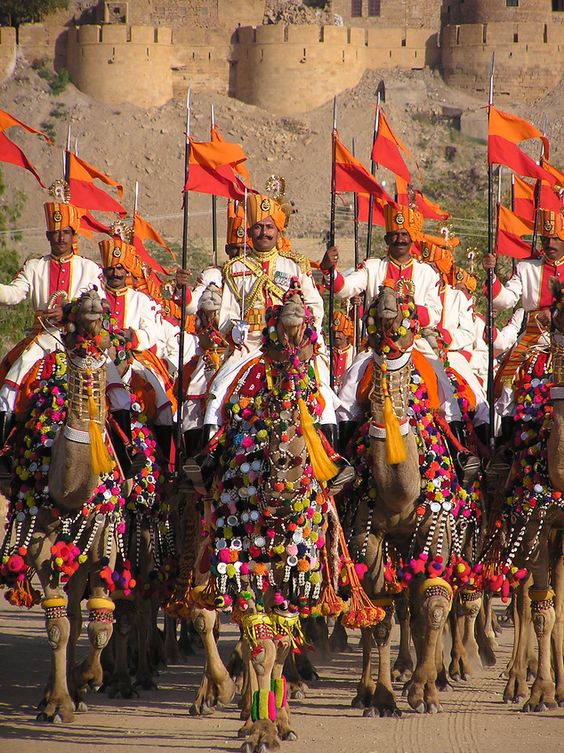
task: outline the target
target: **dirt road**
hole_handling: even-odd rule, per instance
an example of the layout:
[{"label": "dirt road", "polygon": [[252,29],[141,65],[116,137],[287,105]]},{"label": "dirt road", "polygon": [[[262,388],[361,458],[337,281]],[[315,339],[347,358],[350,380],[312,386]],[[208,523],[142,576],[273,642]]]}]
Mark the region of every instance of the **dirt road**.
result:
[{"label": "dirt road", "polygon": [[[187,714],[202,668],[202,656],[193,657],[184,665],[175,665],[160,673],[158,691],[143,692],[140,699],[120,701],[98,694],[89,697],[89,710],[77,715],[75,724],[58,726],[34,722],[34,709],[49,669],[49,656],[41,610],[37,608],[30,612],[12,608],[0,597],[0,753],[154,753],[190,753],[200,751],[237,751],[241,745],[236,733],[240,725],[235,704],[207,718],[192,718]],[[478,672],[470,682],[456,684],[452,692],[442,694],[443,713],[432,716],[420,716],[409,710],[404,698],[398,703],[404,712],[402,719],[362,718],[362,712],[350,708],[361,660],[356,634],[351,635],[352,652],[336,656],[330,663],[318,663],[321,679],[311,686],[306,699],[292,705],[294,725],[299,737],[295,742],[283,743],[280,753],[299,753],[316,750],[326,753],[478,753],[482,751],[509,751],[513,753],[541,753],[558,750],[562,743],[564,709],[540,714],[523,714],[518,707],[504,705],[501,696],[504,682],[499,675],[509,656],[511,632],[507,627],[500,638],[497,668]],[[228,654],[235,637],[235,630],[229,626],[222,640],[223,654]]]}]

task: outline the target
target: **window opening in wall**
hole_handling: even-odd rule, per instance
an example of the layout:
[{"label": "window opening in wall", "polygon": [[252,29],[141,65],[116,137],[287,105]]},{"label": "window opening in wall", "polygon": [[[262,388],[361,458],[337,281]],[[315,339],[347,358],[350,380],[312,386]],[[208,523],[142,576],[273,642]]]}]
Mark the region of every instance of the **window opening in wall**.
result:
[{"label": "window opening in wall", "polygon": [[460,42],[460,26],[457,25],[456,28],[456,44],[458,45]]},{"label": "window opening in wall", "polygon": [[555,12],[564,12],[564,0],[552,0],[552,11]]},{"label": "window opening in wall", "polygon": [[401,46],[404,47],[406,47],[406,40],[404,37],[401,42]]},{"label": "window opening in wall", "polygon": [[351,16],[354,17],[361,17],[362,15],[362,0],[351,0]]},{"label": "window opening in wall", "polygon": [[513,42],[516,43],[519,41],[519,37],[518,33],[514,33],[513,36]]},{"label": "window opening in wall", "polygon": [[506,7],[519,7],[519,0],[506,0]]},{"label": "window opening in wall", "polygon": [[381,16],[381,0],[368,0],[368,16]]},{"label": "window opening in wall", "polygon": [[548,42],[548,31],[547,24],[544,24],[543,37],[543,42],[546,43]]}]

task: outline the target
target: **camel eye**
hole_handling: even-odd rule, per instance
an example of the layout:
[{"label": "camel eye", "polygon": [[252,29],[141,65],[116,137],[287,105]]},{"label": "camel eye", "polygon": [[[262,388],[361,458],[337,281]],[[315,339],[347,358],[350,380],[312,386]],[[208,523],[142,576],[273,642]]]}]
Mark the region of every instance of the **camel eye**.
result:
[{"label": "camel eye", "polygon": [[284,468],[287,466],[287,462],[285,458],[280,458],[279,460],[278,458],[277,464],[280,468]]}]

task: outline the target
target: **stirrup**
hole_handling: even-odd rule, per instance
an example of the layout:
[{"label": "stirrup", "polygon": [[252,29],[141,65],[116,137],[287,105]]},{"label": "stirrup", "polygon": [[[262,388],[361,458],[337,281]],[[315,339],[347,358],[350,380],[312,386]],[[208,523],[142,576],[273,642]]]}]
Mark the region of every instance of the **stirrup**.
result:
[{"label": "stirrup", "polygon": [[342,491],[343,488],[348,484],[353,482],[355,478],[355,470],[348,462],[339,472],[337,475],[328,481],[328,488],[332,496],[335,496]]}]

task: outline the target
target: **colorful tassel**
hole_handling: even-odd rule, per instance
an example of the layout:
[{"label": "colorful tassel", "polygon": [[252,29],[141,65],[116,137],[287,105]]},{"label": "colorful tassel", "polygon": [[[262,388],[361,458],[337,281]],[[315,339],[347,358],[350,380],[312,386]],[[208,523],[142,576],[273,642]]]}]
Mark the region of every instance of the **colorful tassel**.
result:
[{"label": "colorful tassel", "polygon": [[314,425],[313,418],[310,413],[304,400],[299,397],[298,406],[300,411],[301,427],[306,444],[310,460],[316,479],[322,482],[326,482],[338,474],[338,468],[328,455]]},{"label": "colorful tassel", "polygon": [[383,416],[386,435],[386,452],[388,465],[395,465],[406,461],[407,455],[404,441],[400,431],[399,421],[394,411],[392,401],[388,391],[386,375],[383,368],[381,377],[382,383],[382,390],[384,397]]}]

